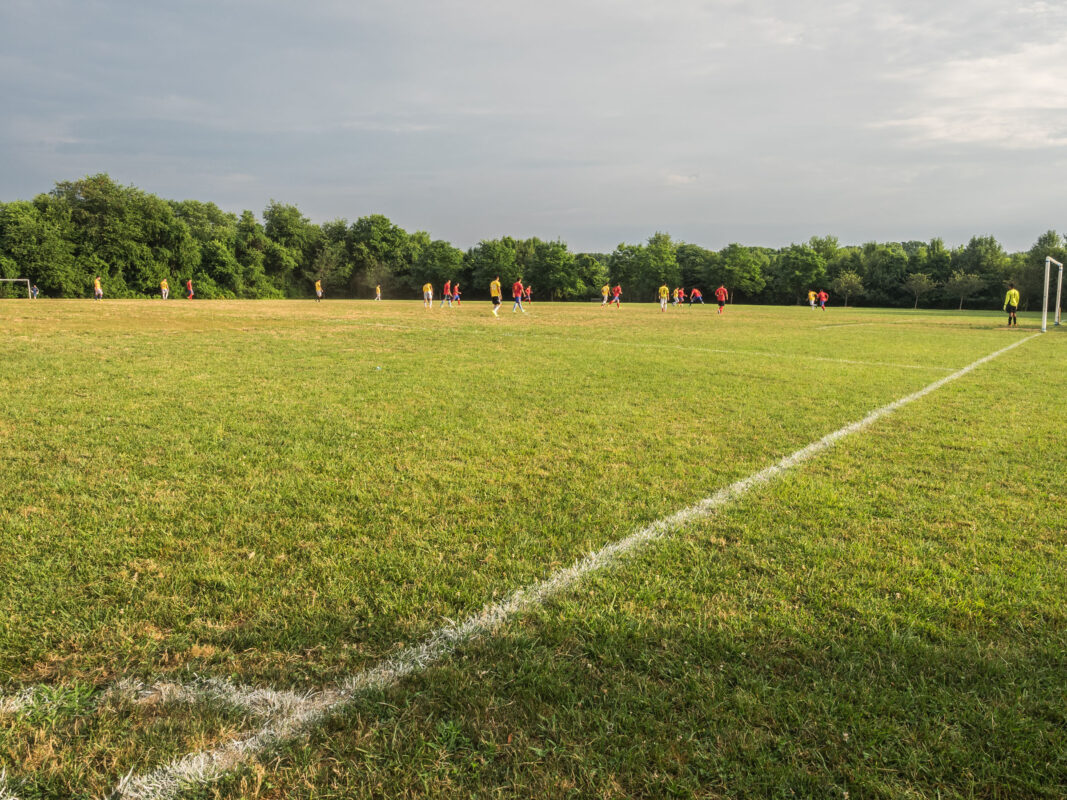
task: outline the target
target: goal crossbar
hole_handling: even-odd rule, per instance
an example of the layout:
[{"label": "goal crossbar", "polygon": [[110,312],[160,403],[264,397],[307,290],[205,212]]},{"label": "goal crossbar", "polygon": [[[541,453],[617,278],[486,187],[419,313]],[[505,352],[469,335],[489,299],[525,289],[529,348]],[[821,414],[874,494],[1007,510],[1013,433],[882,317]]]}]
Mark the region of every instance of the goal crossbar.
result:
[{"label": "goal crossbar", "polygon": [[1054,316],[1054,326],[1059,326],[1061,322],[1061,303],[1064,265],[1049,255],[1045,260],[1044,293],[1042,309],[1042,318],[1041,331],[1046,332],[1047,328],[1048,306],[1050,287],[1051,267],[1053,263],[1058,266],[1058,272]]},{"label": "goal crossbar", "polygon": [[32,298],[30,280],[25,278],[0,278],[0,282],[25,283],[26,287],[27,294],[27,298]]}]

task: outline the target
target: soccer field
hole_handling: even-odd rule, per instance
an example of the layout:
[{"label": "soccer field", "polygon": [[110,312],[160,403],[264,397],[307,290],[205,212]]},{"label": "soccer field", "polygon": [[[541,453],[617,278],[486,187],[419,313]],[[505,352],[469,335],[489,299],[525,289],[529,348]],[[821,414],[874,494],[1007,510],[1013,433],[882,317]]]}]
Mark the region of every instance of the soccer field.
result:
[{"label": "soccer field", "polygon": [[[1009,331],[1001,314],[739,306],[668,309],[652,305],[538,304],[493,318],[485,301],[429,311],[412,302],[9,301],[1,301],[0,424],[0,797],[370,798],[375,797],[1063,797],[1067,786],[1067,468],[1064,463],[1067,338],[1059,328],[1040,336],[1034,314]],[[567,574],[584,556],[645,531],[624,554]],[[886,406],[951,378],[898,408]]]}]

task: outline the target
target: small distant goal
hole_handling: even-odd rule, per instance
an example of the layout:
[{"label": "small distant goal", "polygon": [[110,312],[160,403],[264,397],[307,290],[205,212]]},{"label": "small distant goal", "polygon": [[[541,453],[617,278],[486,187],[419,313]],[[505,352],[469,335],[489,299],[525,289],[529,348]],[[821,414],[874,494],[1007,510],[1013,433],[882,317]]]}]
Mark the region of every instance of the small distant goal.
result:
[{"label": "small distant goal", "polygon": [[29,279],[23,278],[0,278],[0,283],[10,283],[17,284],[21,283],[25,284],[27,298],[31,298],[31,284]]},{"label": "small distant goal", "polygon": [[1061,323],[1061,302],[1064,267],[1062,263],[1048,256],[1045,260],[1044,293],[1042,309],[1042,316],[1041,331],[1046,333],[1047,327],[1048,310],[1050,289],[1051,266],[1055,264],[1058,268],[1054,315],[1054,325],[1058,327]]}]

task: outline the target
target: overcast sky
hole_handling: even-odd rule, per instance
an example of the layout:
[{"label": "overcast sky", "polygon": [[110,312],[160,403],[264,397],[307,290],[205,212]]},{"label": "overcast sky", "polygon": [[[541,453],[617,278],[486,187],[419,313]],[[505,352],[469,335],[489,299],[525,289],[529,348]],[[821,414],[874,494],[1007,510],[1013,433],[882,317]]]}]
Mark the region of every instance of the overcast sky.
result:
[{"label": "overcast sky", "polygon": [[0,200],[30,198],[59,182],[101,172],[167,198],[211,200],[228,210],[262,210],[271,198],[294,204],[315,221],[383,213],[408,230],[424,230],[464,247],[499,235],[561,237],[575,250],[609,250],[660,231],[716,249],[733,241],[774,246],[832,233],[844,243],[941,237],[955,245],[975,234],[994,234],[1009,250],[1027,249],[1045,229],[1066,229],[1063,179],[1067,173],[1067,3],[976,0],[828,2],[800,0],[409,0],[172,0],[1,0],[0,5]]}]

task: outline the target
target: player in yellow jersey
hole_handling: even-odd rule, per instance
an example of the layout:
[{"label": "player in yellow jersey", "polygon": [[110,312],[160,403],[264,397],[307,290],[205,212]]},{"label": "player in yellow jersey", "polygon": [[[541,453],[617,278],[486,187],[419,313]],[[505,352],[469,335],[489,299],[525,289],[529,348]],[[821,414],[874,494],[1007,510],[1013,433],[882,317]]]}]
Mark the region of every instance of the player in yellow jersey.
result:
[{"label": "player in yellow jersey", "polygon": [[160,284],[161,292],[161,296],[163,300],[169,299],[169,284],[167,279],[163,279]]},{"label": "player in yellow jersey", "polygon": [[429,283],[425,283],[423,287],[424,308],[428,309],[432,308],[433,294],[432,285]]},{"label": "player in yellow jersey", "polygon": [[665,312],[670,293],[670,291],[666,284],[664,284],[659,287],[658,293],[661,311]]},{"label": "player in yellow jersey", "polygon": [[811,309],[814,310],[816,309],[816,305],[817,293],[813,290],[809,290],[808,295],[809,304]]},{"label": "player in yellow jersey", "polygon": [[323,291],[322,287],[321,280],[316,280],[315,285],[316,301],[319,302],[323,299]]},{"label": "player in yellow jersey", "polygon": [[490,292],[493,305],[492,313],[496,316],[498,316],[502,295],[499,275],[491,283],[490,288]]},{"label": "player in yellow jersey", "polygon": [[102,300],[103,296],[103,292],[101,278],[98,276],[94,276],[94,300]]},{"label": "player in yellow jersey", "polygon": [[380,301],[382,300],[381,291],[381,287],[380,285],[376,285],[376,292],[375,301]]},{"label": "player in yellow jersey", "polygon": [[1009,288],[1006,294],[1004,306],[1004,310],[1008,313],[1008,327],[1014,326],[1017,327],[1017,319],[1016,314],[1020,299],[1020,295],[1014,283],[1009,283]]},{"label": "player in yellow jersey", "polygon": [[608,305],[609,301],[609,297],[611,289],[610,284],[606,284],[601,288],[602,298],[602,302],[601,307]]}]

